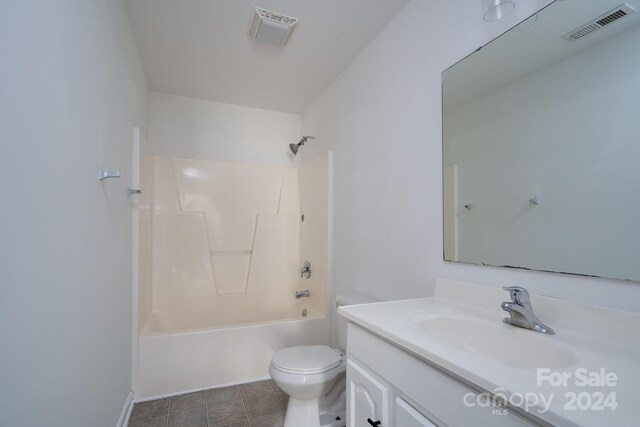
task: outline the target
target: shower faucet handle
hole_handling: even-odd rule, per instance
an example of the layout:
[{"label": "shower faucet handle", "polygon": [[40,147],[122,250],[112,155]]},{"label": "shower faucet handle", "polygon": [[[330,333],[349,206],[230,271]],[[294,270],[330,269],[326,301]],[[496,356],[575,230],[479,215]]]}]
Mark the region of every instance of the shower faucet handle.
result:
[{"label": "shower faucet handle", "polygon": [[310,261],[306,260],[303,265],[303,267],[301,270],[301,277],[305,277],[308,279],[310,278],[311,274],[311,266]]}]

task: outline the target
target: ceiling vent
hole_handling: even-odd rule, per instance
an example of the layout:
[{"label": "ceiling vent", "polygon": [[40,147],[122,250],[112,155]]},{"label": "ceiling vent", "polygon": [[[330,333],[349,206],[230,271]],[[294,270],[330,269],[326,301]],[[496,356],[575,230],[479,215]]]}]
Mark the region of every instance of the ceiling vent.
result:
[{"label": "ceiling vent", "polygon": [[570,41],[577,41],[601,29],[606,26],[618,21],[625,17],[636,13],[636,11],[626,3],[620,6],[619,6],[595,19],[590,22],[583,25],[564,35],[563,38]]},{"label": "ceiling vent", "polygon": [[253,39],[281,46],[287,44],[294,27],[298,20],[295,18],[276,13],[255,7],[249,30],[249,37]]}]

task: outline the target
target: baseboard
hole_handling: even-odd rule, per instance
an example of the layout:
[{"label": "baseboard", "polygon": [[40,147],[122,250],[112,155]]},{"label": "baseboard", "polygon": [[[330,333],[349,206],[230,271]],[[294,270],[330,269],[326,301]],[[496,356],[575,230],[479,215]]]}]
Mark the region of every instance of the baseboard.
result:
[{"label": "baseboard", "polygon": [[131,412],[133,408],[134,400],[134,394],[131,390],[128,395],[122,410],[119,420],[118,419],[117,427],[127,427]]},{"label": "baseboard", "polygon": [[138,403],[155,400],[159,399],[187,394],[200,391],[213,389],[226,387],[254,382],[268,380],[272,377],[268,376],[266,377],[262,377],[234,382],[222,384],[205,386],[193,389],[182,390],[170,393],[142,398],[134,401]]}]

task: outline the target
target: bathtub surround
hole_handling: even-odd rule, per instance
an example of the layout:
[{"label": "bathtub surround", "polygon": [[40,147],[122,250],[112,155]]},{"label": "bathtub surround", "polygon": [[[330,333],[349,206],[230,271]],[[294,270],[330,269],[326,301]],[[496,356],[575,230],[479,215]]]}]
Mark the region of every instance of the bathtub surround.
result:
[{"label": "bathtub surround", "polygon": [[300,211],[304,218],[300,223],[300,253],[299,266],[306,260],[312,260],[312,274],[308,279],[299,277],[299,289],[310,290],[310,298],[304,298],[309,306],[316,312],[329,313],[333,311],[333,301],[329,298],[330,280],[330,251],[332,199],[332,176],[333,152],[326,152],[298,167],[300,192]]},{"label": "bathtub surround", "polygon": [[[79,1],[2,1],[0,19],[0,138],[3,154],[0,158],[0,229],[0,260],[1,268],[0,335],[3,341],[0,352],[0,426],[116,426],[131,389],[131,306],[132,300],[131,205],[125,191],[131,183],[132,131],[134,125],[146,129],[146,84],[123,3],[109,0]],[[97,176],[99,167],[121,170],[122,178],[99,182]]]},{"label": "bathtub surround", "polygon": [[[142,249],[151,252],[151,276],[139,287],[150,291],[140,293],[139,344],[135,390],[137,399],[180,392],[205,387],[266,377],[272,354],[284,346],[328,343],[327,299],[329,166],[330,152],[299,167],[153,156],[153,196],[150,202],[151,219],[147,226],[151,228],[150,246]],[[313,272],[310,278],[300,277],[300,267],[305,259],[312,260]],[[310,290],[310,297],[296,299],[293,295],[300,289]],[[287,144],[280,144],[282,151],[287,149]]]},{"label": "bathtub surround", "polygon": [[298,174],[297,168],[162,157],[154,156],[154,190],[152,286],[153,311],[164,313],[210,313],[219,317],[222,323],[231,315],[238,318],[230,324],[241,324],[243,316],[249,317],[271,310],[276,311],[296,302],[292,296],[298,288],[299,242],[299,197]]},{"label": "bathtub surround", "polygon": [[485,23],[482,19],[481,2],[458,0],[413,1],[408,4],[303,114],[302,133],[317,136],[315,143],[304,147],[303,161],[329,148],[334,150],[335,209],[333,273],[334,293],[349,290],[372,295],[380,299],[397,299],[432,295],[436,275],[495,286],[519,284],[535,293],[613,308],[640,311],[640,285],[620,281],[447,263],[443,261],[442,230],[441,72],[451,65],[549,2],[545,1],[520,2],[510,15],[494,23]]},{"label": "bathtub surround", "polygon": [[[154,156],[154,185],[152,246],[152,292],[141,298],[141,306],[150,306],[157,321],[163,313],[181,319],[175,327],[165,327],[165,332],[234,325],[291,318],[291,313],[309,307],[322,316],[326,311],[328,247],[328,183],[329,158],[326,154],[298,168]],[[313,273],[309,279],[300,276],[299,270],[304,259],[313,260]],[[311,290],[310,297],[297,300],[292,297],[299,288]],[[141,316],[141,329],[148,319]],[[301,212],[306,215],[301,221]]]}]

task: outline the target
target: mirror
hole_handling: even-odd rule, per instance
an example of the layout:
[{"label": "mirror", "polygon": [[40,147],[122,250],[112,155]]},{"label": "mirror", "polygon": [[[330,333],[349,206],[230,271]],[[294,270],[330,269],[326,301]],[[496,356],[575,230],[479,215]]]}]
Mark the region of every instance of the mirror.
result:
[{"label": "mirror", "polygon": [[640,280],[640,0],[571,0],[555,2],[453,66],[443,73],[444,257],[450,261],[635,280]]}]

